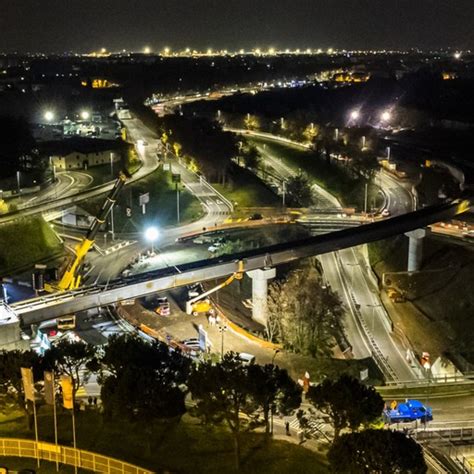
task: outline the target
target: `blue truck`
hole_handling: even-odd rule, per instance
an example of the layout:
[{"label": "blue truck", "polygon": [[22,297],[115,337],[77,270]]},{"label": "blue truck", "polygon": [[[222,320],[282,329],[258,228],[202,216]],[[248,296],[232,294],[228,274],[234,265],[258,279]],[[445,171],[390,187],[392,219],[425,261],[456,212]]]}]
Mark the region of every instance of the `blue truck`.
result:
[{"label": "blue truck", "polygon": [[433,421],[432,409],[426,406],[418,400],[407,399],[405,402],[391,402],[384,410],[383,415],[385,422],[390,424],[402,422],[411,422],[419,420],[423,422]]}]

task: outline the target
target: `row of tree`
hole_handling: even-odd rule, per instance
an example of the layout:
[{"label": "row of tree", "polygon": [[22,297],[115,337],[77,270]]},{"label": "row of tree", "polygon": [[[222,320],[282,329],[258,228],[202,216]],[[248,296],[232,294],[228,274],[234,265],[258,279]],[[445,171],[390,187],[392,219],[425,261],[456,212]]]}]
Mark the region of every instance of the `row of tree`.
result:
[{"label": "row of tree", "polygon": [[217,122],[199,117],[187,117],[180,115],[167,115],[157,119],[157,127],[162,140],[165,145],[171,145],[176,155],[183,157],[191,167],[198,170],[213,182],[226,183],[233,158],[239,154],[237,140],[234,134],[223,131],[221,125]]},{"label": "row of tree", "polygon": [[[271,435],[273,415],[290,415],[298,409],[302,402],[302,388],[288,375],[287,371],[274,365],[243,365],[235,353],[227,353],[218,364],[210,359],[197,363],[159,342],[150,343],[131,335],[115,335],[110,338],[108,344],[100,348],[80,342],[60,341],[41,357],[32,352],[0,352],[0,395],[4,405],[12,401],[25,409],[20,367],[32,367],[36,380],[42,380],[43,370],[53,370],[55,376],[66,375],[72,377],[74,401],[80,387],[84,385],[92,373],[97,374],[105,420],[123,420],[146,431],[151,444],[155,423],[165,420],[177,423],[186,411],[209,425],[225,424],[233,436],[236,466],[240,465],[242,436],[259,427],[264,427],[266,435]],[[384,402],[375,390],[348,376],[342,376],[338,381],[325,380],[320,384],[309,388],[305,398],[312,408],[298,414],[302,431],[323,413],[330,418],[334,432],[333,449],[349,450],[360,441],[339,435],[345,430],[355,434],[380,418]],[[365,462],[372,462],[370,452],[365,458]],[[341,462],[335,455],[333,463]],[[43,390],[38,382],[37,391]]]}]

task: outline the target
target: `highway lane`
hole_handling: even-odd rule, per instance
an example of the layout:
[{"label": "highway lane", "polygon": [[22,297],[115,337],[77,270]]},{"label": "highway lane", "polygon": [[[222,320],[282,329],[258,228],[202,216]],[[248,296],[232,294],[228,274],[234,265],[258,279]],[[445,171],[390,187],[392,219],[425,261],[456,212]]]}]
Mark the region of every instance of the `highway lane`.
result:
[{"label": "highway lane", "polygon": [[[393,340],[390,328],[387,322],[387,315],[375,286],[370,277],[368,266],[357,247],[319,256],[327,283],[341,296],[347,309],[344,324],[348,338],[353,348],[353,355],[357,358],[367,357],[379,349],[385,360],[381,362],[394,372],[399,379],[411,379],[419,377],[420,373],[416,367],[410,366],[406,359],[404,350]],[[386,208],[394,215],[403,214],[412,210],[413,202],[407,188],[386,172],[380,171],[377,176],[378,183],[383,189],[387,197]],[[264,160],[284,179],[294,175],[295,170],[284,161],[284,156],[278,156],[270,151],[272,147],[262,146],[268,138],[269,143],[279,140],[258,134],[257,146]],[[341,208],[339,201],[315,183],[312,189],[320,208]],[[288,143],[288,140],[281,140],[279,145],[298,148],[298,144]],[[300,145],[299,149],[306,148]]]},{"label": "highway lane", "polygon": [[88,188],[92,185],[94,180],[92,176],[85,171],[63,171],[56,173],[57,182],[51,186],[40,192],[17,208],[24,209],[30,206],[73,195]]},{"label": "highway lane", "polygon": [[[205,229],[211,229],[224,221],[230,212],[230,206],[216,190],[197,175],[185,167],[176,156],[169,152],[166,161],[171,167],[171,172],[180,174],[182,183],[201,203],[205,212],[204,216],[196,221],[181,225],[167,228],[162,230],[160,238],[156,244],[156,248],[162,248],[174,243],[177,238],[187,234],[201,231]],[[150,243],[140,238],[135,244],[105,256],[99,254],[91,255],[88,259],[93,268],[85,283],[104,283],[121,275],[122,272],[133,259],[150,248]],[[128,131],[129,137],[137,143],[141,140],[145,141],[147,145],[137,147],[142,156],[144,163],[150,163],[157,162],[157,152],[165,153],[161,142],[155,133],[147,127],[137,118],[125,121]]]}]

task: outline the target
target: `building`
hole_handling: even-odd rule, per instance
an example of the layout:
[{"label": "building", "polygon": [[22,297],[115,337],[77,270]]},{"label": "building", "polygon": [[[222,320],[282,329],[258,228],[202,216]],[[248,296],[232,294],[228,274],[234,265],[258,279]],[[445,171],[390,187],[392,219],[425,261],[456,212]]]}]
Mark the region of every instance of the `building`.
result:
[{"label": "building", "polygon": [[47,142],[42,150],[49,155],[52,164],[57,171],[81,169],[87,169],[91,167],[118,162],[121,160],[121,151],[120,142],[111,140],[105,140],[86,138],[73,137],[68,139],[54,142]]}]

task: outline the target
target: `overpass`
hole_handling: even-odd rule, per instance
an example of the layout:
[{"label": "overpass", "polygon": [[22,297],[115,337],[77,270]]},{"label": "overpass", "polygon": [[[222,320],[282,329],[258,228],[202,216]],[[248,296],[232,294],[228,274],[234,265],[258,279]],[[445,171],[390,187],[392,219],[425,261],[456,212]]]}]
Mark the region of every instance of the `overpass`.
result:
[{"label": "overpass", "polygon": [[43,296],[11,305],[10,309],[20,318],[22,325],[30,325],[67,314],[116,303],[121,300],[148,295],[153,293],[187,285],[197,282],[226,277],[239,270],[238,261],[244,262],[244,272],[268,268],[299,259],[322,254],[371,242],[423,228],[430,224],[449,219],[468,210],[470,202],[460,200],[430,207],[382,221],[376,222],[353,228],[300,240],[242,252],[213,259],[203,260],[112,281],[108,284],[83,287],[77,290]]}]

